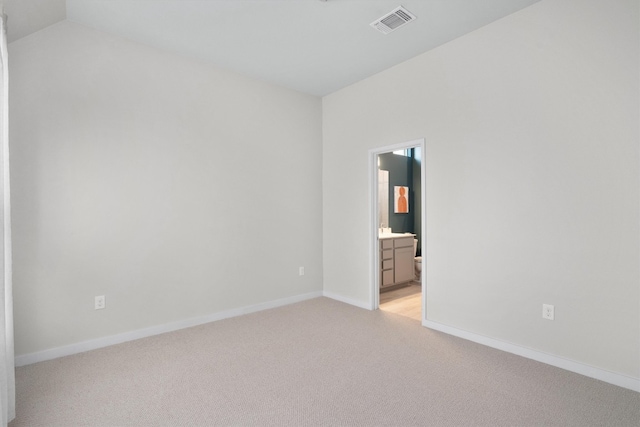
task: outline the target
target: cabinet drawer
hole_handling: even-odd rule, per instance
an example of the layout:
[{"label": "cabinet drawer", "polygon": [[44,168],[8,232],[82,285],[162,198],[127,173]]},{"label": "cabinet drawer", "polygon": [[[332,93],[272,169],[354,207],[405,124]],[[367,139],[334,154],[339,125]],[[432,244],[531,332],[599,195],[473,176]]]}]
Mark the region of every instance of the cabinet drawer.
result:
[{"label": "cabinet drawer", "polygon": [[392,249],[393,247],[393,240],[395,239],[386,239],[380,241],[381,249]]},{"label": "cabinet drawer", "polygon": [[385,250],[381,251],[381,259],[384,260],[392,260],[393,258],[393,250],[391,249],[387,249],[389,250]]},{"label": "cabinet drawer", "polygon": [[391,259],[387,259],[382,261],[382,270],[388,270],[392,269],[394,265],[394,261]]},{"label": "cabinet drawer", "polygon": [[382,271],[381,276],[381,287],[390,285],[394,284],[394,277],[393,270],[385,270],[387,271]]},{"label": "cabinet drawer", "polygon": [[401,238],[393,239],[395,243],[395,248],[406,247],[412,247],[413,245],[413,237],[408,237],[404,238],[405,237]]}]

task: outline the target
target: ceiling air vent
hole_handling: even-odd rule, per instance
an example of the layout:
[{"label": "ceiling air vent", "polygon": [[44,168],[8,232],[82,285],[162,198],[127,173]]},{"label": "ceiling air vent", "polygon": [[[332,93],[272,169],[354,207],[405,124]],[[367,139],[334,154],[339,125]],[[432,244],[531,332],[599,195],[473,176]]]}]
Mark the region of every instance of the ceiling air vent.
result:
[{"label": "ceiling air vent", "polygon": [[416,17],[403,7],[399,6],[398,8],[373,22],[370,25],[384,34],[388,34],[400,27],[416,19]]}]

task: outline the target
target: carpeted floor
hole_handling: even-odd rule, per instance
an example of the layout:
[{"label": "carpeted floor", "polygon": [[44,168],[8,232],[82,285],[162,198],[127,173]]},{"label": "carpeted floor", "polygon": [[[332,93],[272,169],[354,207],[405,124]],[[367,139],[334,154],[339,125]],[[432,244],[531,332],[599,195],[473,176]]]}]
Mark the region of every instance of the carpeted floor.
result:
[{"label": "carpeted floor", "polygon": [[367,311],[322,297],[304,302],[28,366],[17,368],[17,418],[9,426],[200,426],[239,425],[310,426],[322,425],[361,426],[393,425],[450,426],[638,426],[640,422],[640,394],[579,375],[424,328],[411,319],[381,311]]}]

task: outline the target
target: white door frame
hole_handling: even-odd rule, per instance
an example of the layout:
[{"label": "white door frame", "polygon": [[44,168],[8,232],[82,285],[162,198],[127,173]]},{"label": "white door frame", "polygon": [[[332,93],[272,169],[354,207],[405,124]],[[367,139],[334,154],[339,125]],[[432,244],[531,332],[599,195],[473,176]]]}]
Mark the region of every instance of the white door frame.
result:
[{"label": "white door frame", "polygon": [[[370,241],[369,245],[370,275],[370,306],[373,311],[379,308],[379,291],[380,275],[378,231],[379,227],[378,198],[378,156],[392,151],[419,147],[421,151],[421,234],[420,238],[423,256],[425,260],[426,248],[426,170],[425,164],[426,156],[426,140],[422,138],[406,142],[382,147],[369,150],[369,182],[370,204]],[[423,262],[423,270],[421,276],[422,305],[421,309],[422,323],[426,322],[426,303],[427,299],[426,262]]]}]

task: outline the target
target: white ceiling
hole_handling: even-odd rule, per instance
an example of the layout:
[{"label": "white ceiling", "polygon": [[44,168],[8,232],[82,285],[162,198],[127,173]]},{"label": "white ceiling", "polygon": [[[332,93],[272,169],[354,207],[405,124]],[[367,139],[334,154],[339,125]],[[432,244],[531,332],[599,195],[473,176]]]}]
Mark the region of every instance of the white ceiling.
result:
[{"label": "white ceiling", "polygon": [[[534,0],[234,0],[66,0],[66,16],[68,20],[153,46],[195,58],[262,80],[314,95],[325,95],[384,70],[463,35],[539,1]],[[378,32],[368,25],[400,5],[417,16],[416,20],[387,35]],[[24,4],[58,0],[6,0]]]}]

